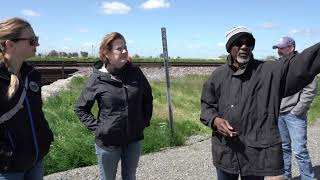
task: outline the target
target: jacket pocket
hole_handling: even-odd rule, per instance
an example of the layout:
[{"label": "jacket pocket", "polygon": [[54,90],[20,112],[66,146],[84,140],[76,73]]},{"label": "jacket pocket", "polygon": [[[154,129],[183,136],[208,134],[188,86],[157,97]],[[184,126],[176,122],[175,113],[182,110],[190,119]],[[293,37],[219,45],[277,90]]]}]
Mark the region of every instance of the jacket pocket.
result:
[{"label": "jacket pocket", "polygon": [[11,136],[10,130],[6,129],[4,130],[3,139],[0,140],[0,172],[5,172],[9,170],[10,170],[14,156],[14,149],[15,147],[12,135]]},{"label": "jacket pocket", "polygon": [[100,124],[95,133],[96,133],[96,137],[102,141],[105,145],[120,145],[123,143],[125,135],[124,121],[126,121],[119,115],[112,115],[114,116],[110,116],[106,117],[106,119],[101,120]]},{"label": "jacket pocket", "polygon": [[220,136],[216,136],[218,135],[212,137],[212,155],[213,163],[216,165],[221,166],[227,168],[233,168],[237,166],[232,163],[233,161],[234,154],[232,150],[227,145],[225,139]]},{"label": "jacket pocket", "polygon": [[247,146],[252,147],[261,148],[265,148],[281,143],[281,139],[278,127],[273,127],[275,128],[271,128],[268,130],[261,130],[253,131],[247,135],[246,142]]},{"label": "jacket pocket", "polygon": [[283,167],[282,151],[281,144],[281,138],[277,127],[274,127],[267,131],[256,131],[250,134],[247,139],[246,143],[247,147],[246,146],[245,153],[246,155],[252,170],[255,171],[261,171],[265,170],[272,171],[277,171],[282,169]]}]

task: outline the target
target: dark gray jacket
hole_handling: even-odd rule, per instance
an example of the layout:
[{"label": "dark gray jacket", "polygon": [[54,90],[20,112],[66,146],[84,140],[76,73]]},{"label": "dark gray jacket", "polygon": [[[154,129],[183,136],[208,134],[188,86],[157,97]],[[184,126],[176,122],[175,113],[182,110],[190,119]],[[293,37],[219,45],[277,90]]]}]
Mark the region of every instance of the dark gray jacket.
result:
[{"label": "dark gray jacket", "polygon": [[[125,68],[122,81],[113,79],[109,73],[98,71],[102,67],[102,63],[98,62],[95,65],[93,73],[89,79],[75,107],[75,113],[87,128],[95,132],[96,142],[100,147],[125,145],[126,144],[143,139],[143,129],[148,126],[149,126],[152,114],[152,102],[153,100],[151,88],[146,78],[140,69],[128,63]],[[91,108],[96,100],[98,104],[99,111],[96,119],[91,112]]]},{"label": "dark gray jacket", "polygon": [[300,91],[292,96],[286,97],[281,100],[280,113],[284,113],[289,112],[299,117],[306,117],[307,111],[308,111],[311,104],[317,93],[317,79],[316,77],[313,81]]},{"label": "dark gray jacket", "polygon": [[214,131],[212,139],[212,150],[213,162],[216,167],[226,172],[233,173],[239,173],[244,176],[250,175],[265,176],[279,175],[283,173],[283,165],[281,144],[281,140],[277,124],[278,117],[281,99],[287,96],[293,95],[309,84],[320,71],[320,42],[302,52],[275,62],[268,61],[268,62],[257,61],[252,58],[245,69],[236,71],[231,64],[231,57],[229,56],[226,64],[215,70],[204,85],[201,100],[201,113],[200,120],[207,126],[211,126],[215,117],[220,117],[228,121],[238,134],[236,138],[227,138]]}]

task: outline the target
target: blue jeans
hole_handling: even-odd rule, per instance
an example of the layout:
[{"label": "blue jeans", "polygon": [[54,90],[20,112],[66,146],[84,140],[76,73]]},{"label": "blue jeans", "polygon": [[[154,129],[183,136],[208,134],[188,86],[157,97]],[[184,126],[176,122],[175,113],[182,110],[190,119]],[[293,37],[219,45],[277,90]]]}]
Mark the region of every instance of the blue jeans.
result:
[{"label": "blue jeans", "polygon": [[116,178],[116,174],[119,160],[121,159],[121,171],[122,179],[125,180],[135,180],[136,178],[136,171],[138,164],[139,159],[141,152],[141,141],[137,141],[124,146],[113,146],[105,147],[108,149],[103,149],[101,148],[97,145],[95,145],[96,149],[96,153],[100,170],[100,179],[103,180],[113,180]]},{"label": "blue jeans", "polygon": [[309,154],[307,147],[307,117],[298,117],[291,113],[281,113],[278,120],[278,125],[282,141],[283,156],[284,164],[284,178],[288,179],[292,177],[291,170],[291,161],[292,157],[291,156],[293,152],[299,165],[301,180],[311,179],[314,178],[314,172]]},{"label": "blue jeans", "polygon": [[11,172],[0,174],[0,180],[42,180],[44,175],[44,169],[43,160],[39,160],[35,165],[35,166],[28,170],[24,172]]},{"label": "blue jeans", "polygon": [[[217,175],[218,180],[238,180],[239,174],[231,174],[218,169],[216,169]],[[262,176],[241,176],[241,180],[264,180],[264,177]]]}]

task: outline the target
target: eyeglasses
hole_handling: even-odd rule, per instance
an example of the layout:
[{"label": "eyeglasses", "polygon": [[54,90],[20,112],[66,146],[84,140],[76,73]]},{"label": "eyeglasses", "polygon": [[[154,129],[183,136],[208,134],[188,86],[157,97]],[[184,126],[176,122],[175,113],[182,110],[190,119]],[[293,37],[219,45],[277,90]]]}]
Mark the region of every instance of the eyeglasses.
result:
[{"label": "eyeglasses", "polygon": [[123,52],[124,48],[127,52],[127,46],[118,46],[114,48],[111,49],[119,52]]},{"label": "eyeglasses", "polygon": [[11,41],[15,41],[28,40],[30,45],[33,46],[37,44],[38,44],[39,40],[39,37],[37,36],[32,36],[34,37],[26,38],[19,38],[11,39]]}]

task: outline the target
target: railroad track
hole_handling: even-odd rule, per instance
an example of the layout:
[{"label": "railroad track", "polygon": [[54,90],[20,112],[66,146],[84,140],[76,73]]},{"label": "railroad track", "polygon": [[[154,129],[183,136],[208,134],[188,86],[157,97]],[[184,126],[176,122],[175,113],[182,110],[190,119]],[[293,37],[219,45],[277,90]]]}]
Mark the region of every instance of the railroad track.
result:
[{"label": "railroad track", "polygon": [[[92,67],[94,63],[95,62],[88,62],[66,61],[27,61],[31,64],[41,73],[41,79],[42,85],[47,85],[59,79],[63,79],[69,77],[73,73],[79,70],[79,68],[88,67]],[[170,62],[169,65],[175,67],[216,67],[221,65],[225,63],[209,62]],[[134,64],[141,67],[161,67],[165,66],[163,62],[133,62],[133,65]]]},{"label": "railroad track", "polygon": [[[68,61],[27,61],[30,63],[34,66],[37,67],[48,67],[46,68],[55,67],[92,67],[94,62],[86,62]],[[170,67],[171,66],[178,67],[209,67],[211,66],[216,67],[221,65],[225,63],[219,62],[169,62]],[[141,67],[160,67],[164,66],[164,63],[162,62],[138,62],[133,62],[133,64],[134,64]]]}]

